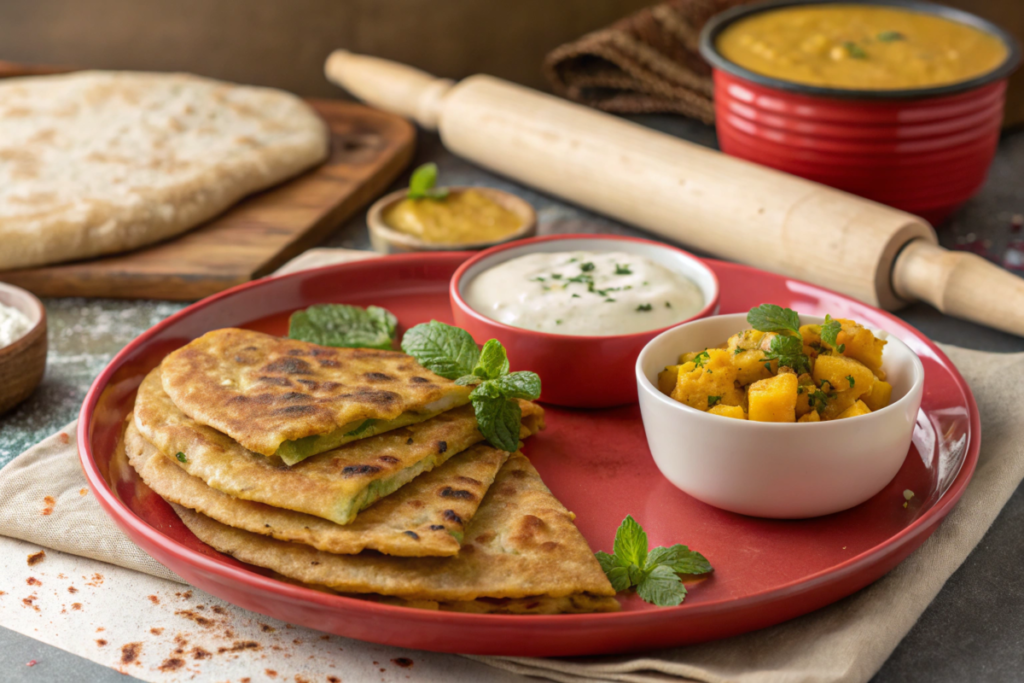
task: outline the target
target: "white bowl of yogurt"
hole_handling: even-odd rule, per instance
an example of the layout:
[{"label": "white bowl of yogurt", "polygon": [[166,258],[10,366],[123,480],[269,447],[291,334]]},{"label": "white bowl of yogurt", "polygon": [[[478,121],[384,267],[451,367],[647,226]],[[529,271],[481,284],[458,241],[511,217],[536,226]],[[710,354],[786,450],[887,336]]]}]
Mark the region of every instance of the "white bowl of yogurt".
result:
[{"label": "white bowl of yogurt", "polygon": [[486,250],[466,261],[453,276],[449,292],[456,324],[470,332],[479,344],[496,337],[507,349],[512,369],[537,371],[542,381],[541,401],[565,406],[593,408],[628,404],[638,400],[632,365],[646,343],[665,329],[718,312],[719,284],[712,270],[696,257],[680,249],[653,241],[618,236],[560,235],[523,240]]}]

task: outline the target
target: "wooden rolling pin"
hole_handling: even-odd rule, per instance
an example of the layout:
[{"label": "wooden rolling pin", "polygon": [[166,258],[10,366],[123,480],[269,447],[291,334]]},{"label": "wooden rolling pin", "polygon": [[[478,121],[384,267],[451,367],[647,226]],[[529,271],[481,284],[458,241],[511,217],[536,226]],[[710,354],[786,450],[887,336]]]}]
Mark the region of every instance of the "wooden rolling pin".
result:
[{"label": "wooden rolling pin", "polygon": [[455,154],[518,181],[703,251],[821,285],[891,311],[914,299],[928,302],[944,313],[1024,336],[1024,281],[974,254],[950,251],[938,246],[934,229],[919,217],[835,189],[742,160],[561,99],[485,75],[476,75],[455,83],[397,63],[337,50],[326,60],[326,77],[370,105],[406,116],[429,130],[438,130],[445,146]]}]

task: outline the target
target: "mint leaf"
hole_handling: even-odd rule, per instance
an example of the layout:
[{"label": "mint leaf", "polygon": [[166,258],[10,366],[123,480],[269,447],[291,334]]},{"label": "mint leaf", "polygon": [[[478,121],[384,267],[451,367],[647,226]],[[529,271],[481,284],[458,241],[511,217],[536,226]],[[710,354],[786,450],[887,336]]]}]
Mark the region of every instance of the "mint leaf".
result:
[{"label": "mint leaf", "polygon": [[475,375],[465,375],[455,380],[455,384],[462,386],[473,386],[478,385],[484,381],[482,378]]},{"label": "mint leaf", "polygon": [[884,42],[890,42],[904,40],[905,36],[901,32],[889,30],[890,31],[883,31],[876,36],[877,40]]},{"label": "mint leaf", "polygon": [[644,601],[660,606],[676,606],[682,603],[687,593],[686,589],[677,575],[671,568],[665,565],[659,565],[644,574],[643,578],[637,583],[637,593]]},{"label": "mint leaf", "polygon": [[799,333],[799,315],[794,311],[788,308],[783,308],[774,304],[763,304],[749,310],[747,320],[753,329],[764,332],[776,332],[791,331]]},{"label": "mint leaf", "polygon": [[448,194],[447,189],[435,189],[438,173],[438,168],[436,164],[431,162],[422,165],[413,171],[411,177],[407,197],[413,199],[420,199],[427,198],[440,200],[446,198]]},{"label": "mint leaf", "polygon": [[520,371],[508,374],[493,381],[493,383],[507,399],[536,400],[541,394],[541,380],[537,374],[529,371]]},{"label": "mint leaf", "polygon": [[595,554],[599,562],[614,590],[618,592],[628,589],[631,585],[628,573],[628,568],[617,565],[615,556],[600,551]]},{"label": "mint leaf", "polygon": [[837,347],[837,337],[842,328],[841,323],[833,319],[827,314],[825,317],[825,321],[821,327],[821,339],[832,348]]},{"label": "mint leaf", "polygon": [[396,336],[397,320],[394,315],[385,309],[374,306],[364,308],[343,304],[319,304],[293,313],[289,319],[289,338],[335,347],[391,349]]},{"label": "mint leaf", "polygon": [[471,335],[463,329],[432,320],[431,322],[418,325],[408,330],[403,337],[401,347],[404,352],[414,357],[422,366],[443,377],[453,380],[472,374],[480,357],[480,352]]},{"label": "mint leaf", "polygon": [[504,451],[513,452],[518,449],[521,417],[521,410],[518,403],[508,399],[495,390],[496,396],[486,389],[492,384],[486,381],[471,394],[471,401],[475,411],[479,429],[489,443],[496,448]]},{"label": "mint leaf", "polygon": [[777,360],[779,365],[789,367],[798,373],[809,372],[809,359],[803,353],[803,347],[802,338],[783,335],[778,335],[772,338],[769,350],[763,355],[766,360]]},{"label": "mint leaf", "polygon": [[647,562],[647,569],[659,565],[669,566],[676,574],[692,574],[696,575],[708,573],[713,570],[709,562],[700,553],[690,550],[684,545],[677,544],[667,548],[658,547],[650,551]]},{"label": "mint leaf", "polygon": [[496,379],[508,373],[509,367],[506,351],[498,340],[492,339],[485,343],[481,351],[479,360],[473,370],[473,374],[486,380]]},{"label": "mint leaf", "polygon": [[647,536],[643,529],[631,516],[627,515],[616,532],[614,544],[614,552],[620,564],[624,566],[634,565],[639,568],[644,567],[647,555],[648,541]]}]

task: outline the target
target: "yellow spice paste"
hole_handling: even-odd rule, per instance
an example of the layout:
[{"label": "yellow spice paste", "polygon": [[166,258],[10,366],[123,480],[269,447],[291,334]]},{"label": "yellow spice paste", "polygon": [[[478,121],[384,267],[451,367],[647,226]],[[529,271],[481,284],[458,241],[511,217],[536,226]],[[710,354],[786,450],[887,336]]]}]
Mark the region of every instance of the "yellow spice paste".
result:
[{"label": "yellow spice paste", "polygon": [[480,192],[473,190],[451,192],[445,199],[404,199],[384,211],[383,219],[393,229],[415,236],[427,242],[443,244],[464,244],[494,241],[506,237],[520,228],[523,222],[519,216],[496,203]]},{"label": "yellow spice paste", "polygon": [[1004,43],[996,36],[967,25],[926,13],[875,5],[831,4],[786,7],[754,14],[727,26],[717,38],[716,47],[723,57],[753,72],[791,82],[840,89],[875,90],[926,88],[965,81],[992,71],[1006,59],[1008,52]]}]

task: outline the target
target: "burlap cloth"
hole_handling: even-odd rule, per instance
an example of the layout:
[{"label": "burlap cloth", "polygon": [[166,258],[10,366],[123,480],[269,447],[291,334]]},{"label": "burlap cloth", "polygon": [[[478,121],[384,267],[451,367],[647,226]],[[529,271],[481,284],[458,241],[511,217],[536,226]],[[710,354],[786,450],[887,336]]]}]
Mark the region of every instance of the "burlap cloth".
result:
[{"label": "burlap cloth", "polygon": [[642,10],[604,29],[588,34],[549,53],[544,61],[544,71],[555,92],[569,99],[606,111],[624,114],[663,112],[681,114],[710,124],[714,118],[712,95],[711,68],[698,54],[698,42],[701,29],[712,16],[726,9],[753,0],[671,0]]},{"label": "burlap cloth", "polygon": [[[924,545],[882,580],[844,600],[811,614],[768,629],[713,643],[637,655],[549,660],[501,657],[472,657],[477,661],[513,672],[568,682],[587,680],[642,682],[692,680],[713,683],[822,683],[867,681],[878,669],[979,541],[1024,477],[1024,425],[1016,408],[1024,402],[1024,354],[999,355],[943,346],[972,388],[980,409],[984,439],[977,470],[960,503]],[[159,577],[180,580],[134,545],[104,514],[87,487],[78,463],[74,423],[14,459],[0,474],[0,533],[46,547],[105,561]],[[359,257],[343,250],[312,250],[284,268],[290,271]]]}]

